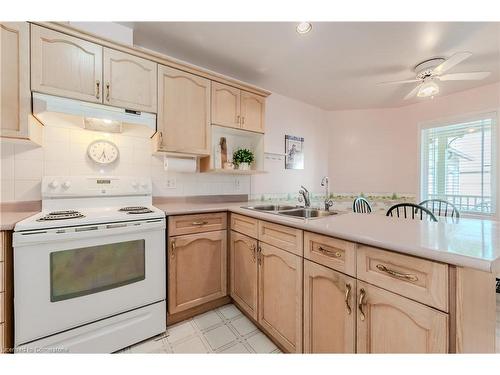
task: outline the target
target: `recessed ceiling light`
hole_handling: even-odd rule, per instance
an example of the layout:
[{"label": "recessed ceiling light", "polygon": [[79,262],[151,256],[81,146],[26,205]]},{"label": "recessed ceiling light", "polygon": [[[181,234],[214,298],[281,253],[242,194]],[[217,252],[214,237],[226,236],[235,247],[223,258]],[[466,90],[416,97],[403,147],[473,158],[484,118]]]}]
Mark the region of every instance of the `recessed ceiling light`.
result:
[{"label": "recessed ceiling light", "polygon": [[312,27],[312,24],[308,22],[302,22],[298,24],[296,28],[297,33],[301,34],[305,34],[311,31]]}]

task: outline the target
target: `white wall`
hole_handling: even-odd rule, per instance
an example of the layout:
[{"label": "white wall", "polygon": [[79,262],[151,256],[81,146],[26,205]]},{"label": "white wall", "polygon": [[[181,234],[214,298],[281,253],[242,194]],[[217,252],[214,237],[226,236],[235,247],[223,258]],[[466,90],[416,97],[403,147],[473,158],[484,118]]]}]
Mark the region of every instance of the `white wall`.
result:
[{"label": "white wall", "polygon": [[265,119],[266,123],[265,148],[266,152],[279,153],[283,154],[285,150],[285,134],[305,137],[304,144],[304,170],[295,170],[285,169],[284,159],[278,160],[265,159],[265,166],[266,174],[252,176],[251,192],[254,197],[258,197],[263,194],[296,194],[302,184],[312,192],[321,192],[320,184],[322,177],[328,174],[328,132],[326,112],[318,108],[278,94],[273,94],[267,98]]},{"label": "white wall", "polygon": [[397,108],[343,111],[335,111],[328,114],[330,133],[329,171],[336,192],[410,193],[418,194],[419,123],[472,113],[500,110],[500,83],[496,83],[442,97],[428,99],[417,104]]}]

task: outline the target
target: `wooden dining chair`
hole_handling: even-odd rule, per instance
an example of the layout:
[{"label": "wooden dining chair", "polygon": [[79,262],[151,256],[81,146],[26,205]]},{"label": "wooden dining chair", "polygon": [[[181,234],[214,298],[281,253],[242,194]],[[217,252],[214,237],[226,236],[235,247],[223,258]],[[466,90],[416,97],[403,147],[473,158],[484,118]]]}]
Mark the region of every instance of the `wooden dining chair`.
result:
[{"label": "wooden dining chair", "polygon": [[363,197],[357,197],[353,202],[353,208],[352,208],[354,213],[371,213],[372,209],[370,203]]},{"label": "wooden dining chair", "polygon": [[451,203],[441,199],[429,199],[421,202],[419,205],[424,207],[428,209],[436,216],[440,216],[448,218],[451,218],[452,221],[457,222],[459,219],[460,215],[459,211],[456,206]]},{"label": "wooden dining chair", "polygon": [[437,222],[435,215],[427,208],[416,204],[410,203],[401,203],[392,206],[387,212],[386,216],[394,217],[394,216],[412,219],[423,220],[429,220]]}]

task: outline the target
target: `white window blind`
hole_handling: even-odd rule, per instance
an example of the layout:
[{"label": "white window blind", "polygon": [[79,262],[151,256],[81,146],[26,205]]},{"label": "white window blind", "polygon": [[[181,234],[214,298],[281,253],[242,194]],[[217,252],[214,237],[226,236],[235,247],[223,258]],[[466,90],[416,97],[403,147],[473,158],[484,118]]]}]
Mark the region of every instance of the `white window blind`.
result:
[{"label": "white window blind", "polygon": [[496,209],[495,192],[495,179],[496,113],[478,115],[465,121],[436,125],[422,129],[421,140],[421,199],[443,199],[454,204],[461,212],[477,214],[494,214]]}]

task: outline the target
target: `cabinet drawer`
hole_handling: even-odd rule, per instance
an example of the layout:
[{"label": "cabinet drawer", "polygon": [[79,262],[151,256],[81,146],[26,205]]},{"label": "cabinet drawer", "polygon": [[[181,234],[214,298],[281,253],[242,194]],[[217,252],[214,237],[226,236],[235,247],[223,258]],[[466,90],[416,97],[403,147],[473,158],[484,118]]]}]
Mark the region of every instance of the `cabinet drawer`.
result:
[{"label": "cabinet drawer", "polygon": [[356,276],[356,244],[351,242],[312,233],[308,232],[304,232],[304,257],[315,262],[352,276]]},{"label": "cabinet drawer", "polygon": [[188,215],[170,216],[168,219],[168,232],[169,236],[173,236],[198,233],[205,232],[223,230],[227,229],[227,216],[225,212],[221,212],[217,213],[198,214]]},{"label": "cabinet drawer", "polygon": [[444,264],[365,246],[359,246],[357,250],[357,275],[358,279],[368,282],[430,306],[435,307],[443,311],[448,311],[448,266]]},{"label": "cabinet drawer", "polygon": [[2,292],[0,294],[0,323],[3,323],[5,320],[4,313],[5,305],[4,307],[5,301],[5,294],[6,293]]},{"label": "cabinet drawer", "polygon": [[253,218],[241,215],[235,214],[231,214],[231,229],[238,232],[257,239],[258,237],[258,220]]},{"label": "cabinet drawer", "polygon": [[285,250],[300,256],[303,256],[303,231],[301,230],[281,225],[264,221],[259,221],[259,232],[258,239],[261,241]]}]

